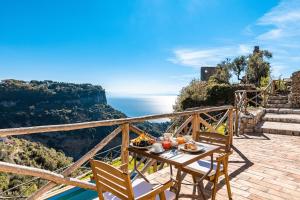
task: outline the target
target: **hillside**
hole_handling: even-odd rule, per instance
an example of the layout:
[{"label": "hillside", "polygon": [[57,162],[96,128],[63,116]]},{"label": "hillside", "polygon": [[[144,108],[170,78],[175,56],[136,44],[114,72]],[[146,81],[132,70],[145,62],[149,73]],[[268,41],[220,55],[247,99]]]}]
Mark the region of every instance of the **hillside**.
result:
[{"label": "hillside", "polygon": [[[0,161],[19,164],[21,165],[32,166],[53,171],[68,166],[72,162],[72,158],[64,156],[64,153],[54,150],[56,149],[48,148],[41,144],[27,141],[23,139],[18,139],[14,138],[7,143],[0,142]],[[0,173],[0,192],[14,187],[22,183],[32,180],[32,177],[24,176],[2,173]],[[9,193],[5,193],[4,196],[12,195],[13,196],[17,196],[21,194],[26,195],[31,193],[45,182],[36,180],[29,185],[18,187],[10,191]]]},{"label": "hillside", "polygon": [[[12,128],[56,124],[62,124],[100,120],[122,118],[127,116],[116,110],[107,104],[105,92],[102,87],[89,84],[60,83],[51,81],[32,81],[28,82],[16,80],[5,80],[0,83],[0,128]],[[92,148],[96,144],[100,142],[104,137],[112,131],[115,127],[100,127],[98,128],[84,129],[75,131],[35,134],[24,136],[22,138],[41,143],[48,147],[63,151],[67,155],[76,159]],[[167,124],[147,123],[138,124],[143,129],[155,135],[159,135],[161,131],[166,129]],[[115,146],[120,143],[120,138],[117,138],[109,147]]]}]

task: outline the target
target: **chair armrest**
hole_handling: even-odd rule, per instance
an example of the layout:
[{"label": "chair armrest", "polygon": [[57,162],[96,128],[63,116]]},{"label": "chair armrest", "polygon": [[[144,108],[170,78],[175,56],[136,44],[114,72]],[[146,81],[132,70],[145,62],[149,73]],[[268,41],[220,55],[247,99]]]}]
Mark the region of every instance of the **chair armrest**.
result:
[{"label": "chair armrest", "polygon": [[165,191],[172,186],[173,186],[174,182],[171,180],[169,180],[169,181],[161,185],[159,185],[157,186],[147,193],[140,196],[135,199],[138,200],[144,200],[155,199],[156,195],[158,195],[163,192]]},{"label": "chair armrest", "polygon": [[225,159],[226,158],[227,158],[233,153],[232,149],[231,151],[220,153],[221,154],[216,157],[216,161],[219,162]]}]

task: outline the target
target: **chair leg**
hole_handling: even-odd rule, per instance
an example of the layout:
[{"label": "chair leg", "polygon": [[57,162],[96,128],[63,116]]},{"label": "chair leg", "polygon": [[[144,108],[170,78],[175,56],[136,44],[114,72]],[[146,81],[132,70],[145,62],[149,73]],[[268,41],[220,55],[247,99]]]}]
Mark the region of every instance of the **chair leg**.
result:
[{"label": "chair leg", "polygon": [[199,181],[198,183],[198,187],[199,195],[199,197],[201,192],[202,199],[205,200],[206,200],[206,197],[204,193],[204,188],[203,181]]},{"label": "chair leg", "polygon": [[212,200],[215,200],[216,198],[216,196],[218,184],[219,173],[216,173],[215,176],[213,183],[212,196]]},{"label": "chair leg", "polygon": [[231,200],[232,199],[232,195],[231,190],[229,177],[227,171],[225,174],[226,187],[227,187],[228,198]]},{"label": "chair leg", "polygon": [[230,179],[228,174],[227,165],[227,161],[224,166],[226,166],[224,168],[224,172],[226,184],[227,189],[228,197],[230,200],[232,199],[232,196],[230,184]]}]

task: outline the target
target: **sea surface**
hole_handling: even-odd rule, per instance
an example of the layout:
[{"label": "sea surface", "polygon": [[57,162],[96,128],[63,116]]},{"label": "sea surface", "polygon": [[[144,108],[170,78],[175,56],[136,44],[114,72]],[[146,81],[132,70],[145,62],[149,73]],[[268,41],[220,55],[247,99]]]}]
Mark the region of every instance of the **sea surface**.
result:
[{"label": "sea surface", "polygon": [[108,104],[115,108],[115,109],[119,110],[127,115],[127,116],[132,117],[133,117],[156,114],[168,113],[173,112],[173,106],[175,102],[177,96],[175,95],[170,95],[166,96],[151,96],[129,97],[108,97]]}]

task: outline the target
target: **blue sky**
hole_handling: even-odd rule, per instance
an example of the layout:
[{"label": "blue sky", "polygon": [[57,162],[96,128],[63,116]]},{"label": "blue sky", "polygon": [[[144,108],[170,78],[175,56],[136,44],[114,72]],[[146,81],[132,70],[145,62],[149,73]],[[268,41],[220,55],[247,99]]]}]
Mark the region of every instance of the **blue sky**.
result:
[{"label": "blue sky", "polygon": [[110,95],[158,95],[175,94],[193,78],[198,78],[200,66],[216,64],[225,58],[249,53],[254,45],[258,45],[269,50],[274,53],[274,57],[271,61],[275,78],[281,75],[285,77],[289,76],[292,72],[300,69],[300,1],[296,0],[242,0],[118,0],[89,0],[85,1],[27,0],[0,0],[0,79],[12,78],[26,80],[51,80],[82,83],[90,83],[102,85]]}]

